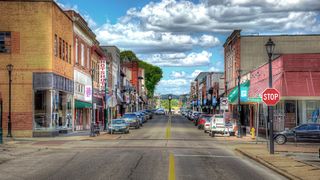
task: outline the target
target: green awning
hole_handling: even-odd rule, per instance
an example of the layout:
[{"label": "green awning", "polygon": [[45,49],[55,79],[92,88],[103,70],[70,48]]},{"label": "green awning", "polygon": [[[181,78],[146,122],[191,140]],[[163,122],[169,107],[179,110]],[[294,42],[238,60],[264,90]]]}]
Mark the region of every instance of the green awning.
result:
[{"label": "green awning", "polygon": [[[240,101],[243,102],[248,102],[249,98],[248,99],[248,94],[250,83],[249,79],[248,81],[243,82],[245,83],[240,84]],[[229,93],[228,98],[228,100],[230,104],[235,103],[237,103],[238,99],[238,87],[236,87]]]},{"label": "green awning", "polygon": [[92,104],[90,103],[77,100],[75,100],[75,108],[91,108],[92,106]]}]

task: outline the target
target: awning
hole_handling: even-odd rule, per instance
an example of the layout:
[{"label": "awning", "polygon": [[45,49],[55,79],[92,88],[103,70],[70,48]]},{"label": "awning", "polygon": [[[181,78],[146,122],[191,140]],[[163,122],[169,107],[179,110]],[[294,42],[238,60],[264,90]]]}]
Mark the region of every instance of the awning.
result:
[{"label": "awning", "polygon": [[[240,84],[240,101],[243,102],[248,102],[249,98],[248,100],[248,94],[250,83],[249,79],[248,81],[243,82],[245,83]],[[228,98],[229,104],[233,104],[238,102],[238,87],[236,87],[229,93]]]},{"label": "awning", "polygon": [[75,100],[75,108],[91,108],[92,106],[92,104],[90,103],[77,100]]}]

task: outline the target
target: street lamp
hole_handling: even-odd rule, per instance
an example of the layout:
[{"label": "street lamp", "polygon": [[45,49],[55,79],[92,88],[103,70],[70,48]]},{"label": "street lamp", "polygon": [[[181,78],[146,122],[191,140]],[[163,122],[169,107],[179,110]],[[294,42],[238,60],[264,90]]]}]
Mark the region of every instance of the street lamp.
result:
[{"label": "street lamp", "polygon": [[[265,45],[269,60],[268,62],[269,64],[269,88],[272,88],[272,58],[271,60],[274,51],[275,45],[273,41],[272,41],[270,37],[268,41]],[[274,154],[274,150],[273,133],[273,119],[270,115],[270,114],[272,111],[272,107],[270,106],[268,106],[267,119],[268,123],[269,121],[269,130],[270,128],[269,137],[269,150],[270,154]]]},{"label": "street lamp", "polygon": [[11,89],[12,81],[11,77],[12,75],[13,65],[11,64],[9,64],[6,66],[8,71],[9,77],[9,107],[8,122],[8,132],[7,137],[12,137],[11,129],[12,125],[11,120]]},{"label": "street lamp", "polygon": [[[141,87],[142,82],[141,84],[142,79],[145,79],[141,76],[139,76],[138,79],[139,82],[138,87],[138,96],[140,100],[140,96],[142,95],[142,85]],[[140,103],[139,101],[138,105],[138,109],[139,109]],[[142,111],[142,107],[141,105],[141,109]]]},{"label": "street lamp", "polygon": [[241,75],[241,71],[239,67],[238,74],[238,86],[237,84],[238,88],[238,131],[237,135],[239,139],[240,138],[242,137],[241,130],[241,94],[240,87]]},{"label": "street lamp", "polygon": [[95,69],[93,68],[89,71],[91,71],[91,78],[92,82],[91,95],[92,109],[91,118],[92,116],[91,125],[90,132],[90,136],[93,137],[95,136],[94,127],[95,118],[94,105],[93,97],[94,91],[94,79]]},{"label": "street lamp", "polygon": [[169,104],[169,113],[171,116],[171,105],[172,95],[170,95],[168,96]]}]

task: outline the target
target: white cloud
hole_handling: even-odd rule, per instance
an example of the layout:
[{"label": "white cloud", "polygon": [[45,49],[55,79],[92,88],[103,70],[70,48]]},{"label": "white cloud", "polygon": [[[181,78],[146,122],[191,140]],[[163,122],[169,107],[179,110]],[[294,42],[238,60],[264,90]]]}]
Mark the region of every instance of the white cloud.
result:
[{"label": "white cloud", "polygon": [[187,74],[183,71],[179,72],[175,71],[172,71],[170,75],[171,78],[184,78],[186,75]]},{"label": "white cloud", "polygon": [[161,80],[158,85],[156,89],[156,92],[160,92],[162,94],[169,94],[167,93],[176,94],[183,94],[188,92],[190,87],[190,81],[185,79],[181,79],[181,78],[179,79],[165,80]]},{"label": "white cloud", "polygon": [[197,53],[193,52],[188,54],[181,53],[165,54],[155,54],[147,58],[146,60],[151,63],[160,66],[175,66],[184,67],[201,66],[208,65],[210,62],[210,58],[212,57],[212,53],[205,51],[201,51],[203,52]]},{"label": "white cloud", "polygon": [[[157,3],[151,2],[140,9],[133,8],[128,11],[125,19],[128,21],[131,19],[139,19],[144,29],[167,32],[223,32],[230,31],[234,29],[244,29],[245,32],[259,32],[263,31],[276,32],[296,32],[301,30],[311,32],[317,32],[320,30],[319,19],[319,13],[320,1],[310,0],[294,0],[292,1],[284,0],[205,0],[198,3],[194,3],[189,1],[163,0]],[[287,24],[295,24],[295,26],[291,26]],[[304,27],[311,27],[307,29]]]},{"label": "white cloud", "polygon": [[109,44],[116,45],[122,48],[126,49],[130,49],[138,53],[148,53],[171,52],[184,52],[189,51],[196,47],[213,47],[221,44],[218,38],[208,34],[200,36],[193,36],[186,33],[159,32],[151,30],[145,30],[138,24],[129,22],[125,24],[120,23],[114,24],[107,23],[100,27],[95,30],[97,37],[102,44]]},{"label": "white cloud", "polygon": [[191,73],[191,75],[187,77],[193,80],[202,72],[204,71],[202,70],[195,70]]}]

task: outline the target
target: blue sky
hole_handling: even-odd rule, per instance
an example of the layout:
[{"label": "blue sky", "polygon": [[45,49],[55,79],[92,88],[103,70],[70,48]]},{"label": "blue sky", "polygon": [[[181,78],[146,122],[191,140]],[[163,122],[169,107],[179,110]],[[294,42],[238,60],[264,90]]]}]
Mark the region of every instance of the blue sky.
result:
[{"label": "blue sky", "polygon": [[242,29],[242,34],[293,34],[320,33],[319,15],[320,1],[314,0],[197,0],[190,1],[186,0],[160,0],[156,1],[140,0],[56,0],[61,7],[65,9],[73,9],[79,12],[84,17],[102,45],[116,45],[122,50],[132,50],[137,54],[140,59],[159,66],[163,69],[164,76],[157,87],[156,92],[162,94],[170,93],[177,94],[188,93],[190,87],[190,83],[200,71],[223,71],[223,50],[222,46],[229,34],[235,29]]}]

